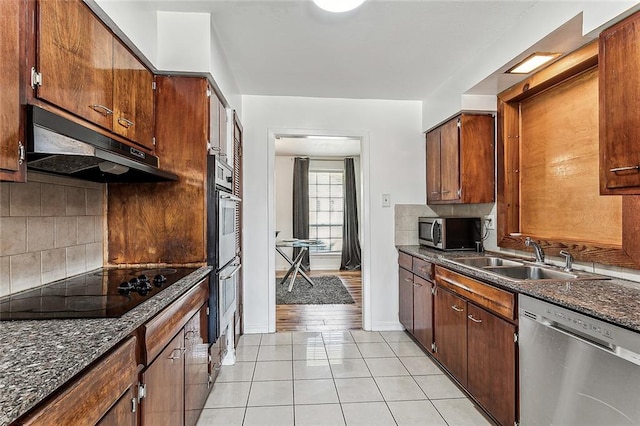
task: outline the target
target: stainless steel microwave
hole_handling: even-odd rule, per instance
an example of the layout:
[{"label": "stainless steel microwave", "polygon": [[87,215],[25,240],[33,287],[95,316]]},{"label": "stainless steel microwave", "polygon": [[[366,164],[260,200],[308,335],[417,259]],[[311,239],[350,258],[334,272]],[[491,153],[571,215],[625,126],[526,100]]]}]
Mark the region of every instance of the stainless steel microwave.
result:
[{"label": "stainless steel microwave", "polygon": [[426,246],[443,250],[475,250],[481,243],[481,219],[477,217],[420,217],[418,223],[418,233],[419,243]]}]

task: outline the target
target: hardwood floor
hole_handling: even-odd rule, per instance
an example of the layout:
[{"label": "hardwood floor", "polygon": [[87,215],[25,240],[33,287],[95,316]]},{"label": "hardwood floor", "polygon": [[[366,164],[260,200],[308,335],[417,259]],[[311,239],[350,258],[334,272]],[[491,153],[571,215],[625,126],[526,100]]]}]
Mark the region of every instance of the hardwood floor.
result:
[{"label": "hardwood floor", "polygon": [[[276,331],[319,331],[353,329],[358,329],[362,327],[362,288],[361,271],[312,271],[307,274],[311,277],[322,275],[336,275],[342,280],[355,302],[354,304],[329,305],[276,305]],[[285,274],[282,272],[279,276]]]}]

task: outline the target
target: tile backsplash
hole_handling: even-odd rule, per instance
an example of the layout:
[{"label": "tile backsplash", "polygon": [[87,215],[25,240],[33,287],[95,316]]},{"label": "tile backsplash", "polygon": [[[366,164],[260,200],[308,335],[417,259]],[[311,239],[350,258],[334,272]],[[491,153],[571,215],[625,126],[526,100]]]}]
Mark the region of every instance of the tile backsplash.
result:
[{"label": "tile backsplash", "polygon": [[106,185],[37,173],[28,172],[27,183],[0,183],[0,296],[21,291],[103,266],[103,241],[105,221],[104,196]]}]

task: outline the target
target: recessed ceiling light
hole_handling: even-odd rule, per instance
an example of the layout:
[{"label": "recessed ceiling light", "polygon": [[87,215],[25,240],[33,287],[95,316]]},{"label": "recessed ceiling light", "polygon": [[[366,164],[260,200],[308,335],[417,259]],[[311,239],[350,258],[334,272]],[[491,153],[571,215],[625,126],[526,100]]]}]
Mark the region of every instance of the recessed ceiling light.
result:
[{"label": "recessed ceiling light", "polygon": [[316,5],[322,9],[327,11],[337,13],[349,11],[354,9],[361,5],[366,0],[312,0]]},{"label": "recessed ceiling light", "polygon": [[506,73],[517,74],[527,74],[539,68],[545,64],[560,56],[560,53],[544,53],[536,52],[525,59],[510,69],[506,71]]}]

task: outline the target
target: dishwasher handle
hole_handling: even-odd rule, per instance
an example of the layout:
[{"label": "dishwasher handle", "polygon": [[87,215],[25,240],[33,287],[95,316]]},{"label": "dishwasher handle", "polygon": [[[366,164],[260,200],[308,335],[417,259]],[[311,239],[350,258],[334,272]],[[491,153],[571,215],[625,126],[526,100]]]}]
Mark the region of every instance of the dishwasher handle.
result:
[{"label": "dishwasher handle", "polygon": [[640,365],[640,354],[627,349],[623,347],[599,340],[579,333],[563,326],[542,316],[537,322],[562,334],[570,338],[578,340],[595,348],[606,352],[617,357],[624,359],[637,365]]}]

